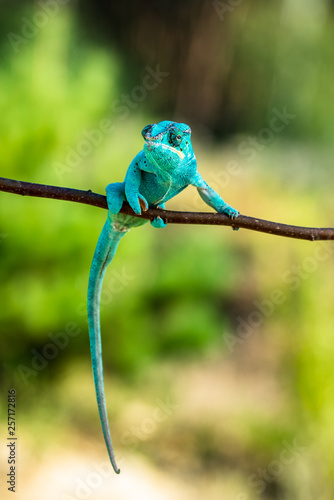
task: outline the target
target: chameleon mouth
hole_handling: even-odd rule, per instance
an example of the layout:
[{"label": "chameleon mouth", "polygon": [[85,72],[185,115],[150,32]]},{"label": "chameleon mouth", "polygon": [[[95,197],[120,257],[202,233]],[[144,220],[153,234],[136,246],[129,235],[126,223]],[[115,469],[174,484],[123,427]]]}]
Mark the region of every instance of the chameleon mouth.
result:
[{"label": "chameleon mouth", "polygon": [[177,153],[180,158],[180,159],[184,159],[185,158],[185,154],[181,151],[171,146],[166,145],[162,146],[166,149],[167,149],[176,153]]},{"label": "chameleon mouth", "polygon": [[[185,154],[181,151],[171,146],[165,144],[161,146],[163,147],[163,149],[171,151],[177,154],[180,158],[182,161],[185,157]],[[146,144],[150,152],[151,151],[154,149],[154,141],[147,141]]]}]

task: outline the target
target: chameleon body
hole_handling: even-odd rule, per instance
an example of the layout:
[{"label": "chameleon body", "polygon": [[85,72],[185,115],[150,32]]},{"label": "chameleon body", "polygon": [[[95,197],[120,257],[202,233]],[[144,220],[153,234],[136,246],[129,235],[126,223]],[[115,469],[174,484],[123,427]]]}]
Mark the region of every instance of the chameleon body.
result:
[{"label": "chameleon body", "polygon": [[[152,207],[164,208],[165,202],[175,196],[189,185],[195,186],[203,200],[210,206],[218,212],[227,214],[232,220],[238,216],[238,212],[224,201],[202,178],[197,169],[197,165],[191,142],[191,131],[188,125],[169,121],[163,121],[157,124],[148,125],[141,131],[145,142],[143,150],[137,154],[130,164],[123,183],[111,183],[106,188],[108,208],[108,216],[99,238],[91,266],[88,289],[88,300],[87,304],[90,344],[93,373],[99,414],[105,441],[110,459],[115,472],[119,473],[115,458],[109,429],[104,389],[100,324],[100,298],[102,283],[106,269],[114,256],[120,240],[130,228],[142,225],[149,221],[140,218],[119,213],[124,201],[128,202],[136,214],[141,214],[141,209],[145,210]],[[165,227],[166,223],[159,217],[150,222],[154,227],[159,228]]]}]

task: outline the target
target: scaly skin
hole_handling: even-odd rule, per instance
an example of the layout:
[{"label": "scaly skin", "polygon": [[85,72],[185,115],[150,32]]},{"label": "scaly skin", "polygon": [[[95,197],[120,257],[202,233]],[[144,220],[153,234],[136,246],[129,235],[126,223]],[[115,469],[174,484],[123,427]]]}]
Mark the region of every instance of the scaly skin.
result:
[{"label": "scaly skin", "polygon": [[[109,184],[106,188],[108,207],[108,217],[98,241],[90,271],[88,290],[88,301],[87,306],[91,355],[94,380],[100,419],[104,437],[112,465],[116,473],[120,472],[116,464],[109,428],[104,389],[102,357],[100,325],[100,297],[103,278],[107,267],[114,256],[120,240],[130,228],[142,225],[149,221],[139,218],[119,213],[124,201],[128,202],[135,213],[139,215],[142,209],[157,207],[164,208],[165,202],[175,196],[189,185],[195,186],[203,200],[217,212],[224,213],[234,220],[238,215],[238,211],[227,204],[213,189],[208,186],[197,171],[197,165],[191,142],[191,131],[188,125],[169,121],[164,121],[157,124],[146,126],[142,132],[145,143],[143,150],[133,159],[127,171],[124,182]],[[167,224],[158,216],[150,223],[157,228],[163,228]]]}]

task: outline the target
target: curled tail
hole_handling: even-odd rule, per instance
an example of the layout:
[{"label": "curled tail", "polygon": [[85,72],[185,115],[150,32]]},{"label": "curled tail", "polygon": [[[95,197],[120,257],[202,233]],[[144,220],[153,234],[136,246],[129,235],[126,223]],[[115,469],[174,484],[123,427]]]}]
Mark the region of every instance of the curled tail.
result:
[{"label": "curled tail", "polygon": [[126,231],[119,231],[113,228],[109,219],[108,219],[105,224],[98,240],[90,271],[87,304],[90,345],[93,373],[99,414],[103,433],[108,452],[113,468],[116,473],[120,472],[116,464],[109,428],[103,378],[102,350],[101,343],[100,320],[100,299],[102,284],[106,269],[114,256],[120,240]]}]

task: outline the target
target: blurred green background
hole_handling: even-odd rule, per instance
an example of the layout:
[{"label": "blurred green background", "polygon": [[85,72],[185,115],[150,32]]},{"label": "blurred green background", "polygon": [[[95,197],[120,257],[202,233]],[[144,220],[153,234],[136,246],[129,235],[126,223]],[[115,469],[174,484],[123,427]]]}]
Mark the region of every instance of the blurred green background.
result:
[{"label": "blurred green background", "polygon": [[[85,304],[89,267],[106,212],[97,208],[60,201],[22,197],[0,192],[0,327],[1,439],[0,462],[1,496],[7,498],[7,389],[17,389],[18,477],[16,499],[155,499],[328,500],[334,498],[334,456],[333,293],[334,251],[333,242],[311,243],[227,228],[171,225],[161,232],[147,226],[132,231],[123,241],[105,279],[101,308],[105,379],[111,431],[122,475],[116,477],[110,469],[99,423],[91,371]],[[334,3],[326,0],[187,1],[133,2],[44,0],[1,5],[0,126],[0,177],[104,192],[107,183],[122,180],[132,158],[142,147],[141,128],[167,118],[191,124],[194,145],[201,174],[226,200],[243,214],[298,225],[333,227],[332,199],[334,104]],[[168,209],[208,210],[191,187],[169,203]]]}]

